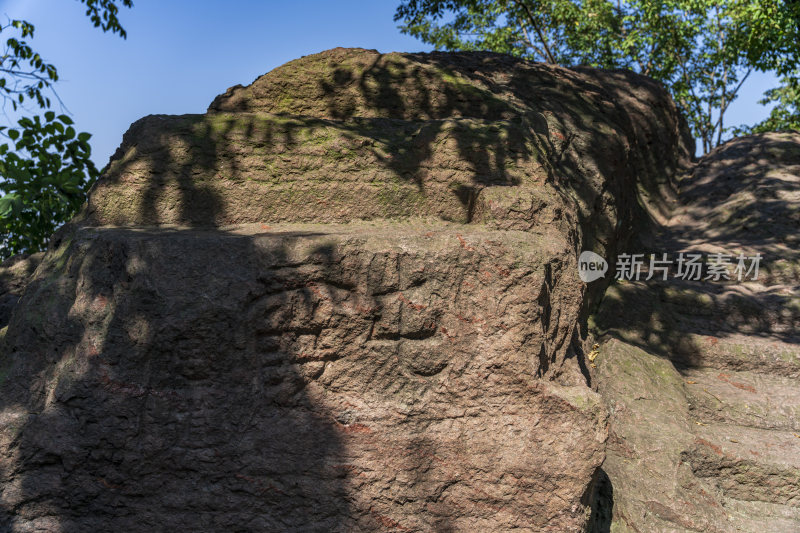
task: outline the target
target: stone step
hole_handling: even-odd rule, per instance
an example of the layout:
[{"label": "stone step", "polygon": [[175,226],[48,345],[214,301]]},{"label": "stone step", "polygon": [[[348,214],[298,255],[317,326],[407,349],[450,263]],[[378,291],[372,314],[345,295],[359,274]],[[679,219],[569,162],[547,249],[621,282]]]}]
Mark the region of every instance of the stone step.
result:
[{"label": "stone step", "polygon": [[722,287],[706,284],[671,281],[667,283],[653,282],[625,282],[609,286],[598,311],[592,318],[592,325],[599,335],[609,335],[671,360],[677,367],[686,368],[706,367],[735,370],[749,370],[800,378],[800,345],[796,332],[800,330],[800,300],[793,296],[796,292],[787,287],[769,288],[753,284],[747,287]]},{"label": "stone step", "polygon": [[682,460],[690,465],[696,476],[713,482],[725,497],[740,500],[765,502],[796,507],[800,505],[800,437],[796,432],[759,429],[725,424],[711,424],[697,427],[694,445],[682,453]]},{"label": "stone step", "polygon": [[747,501],[728,498],[723,498],[722,502],[725,510],[728,514],[730,525],[730,530],[739,532],[782,533],[800,531],[800,507],[776,504],[759,501]]},{"label": "stone step", "polygon": [[686,385],[686,394],[692,416],[696,419],[696,424],[709,423],[728,423],[734,425],[765,429],[775,429],[800,433],[800,381],[794,379],[776,375],[768,375],[747,371],[736,371],[712,369],[689,369],[682,372]]},{"label": "stone step", "polygon": [[748,371],[781,376],[794,379],[800,379],[800,345],[773,337],[760,337],[738,334],[727,334],[718,336],[691,334],[687,334],[682,337],[678,353],[674,357],[675,364],[687,368],[709,368],[727,371]]}]

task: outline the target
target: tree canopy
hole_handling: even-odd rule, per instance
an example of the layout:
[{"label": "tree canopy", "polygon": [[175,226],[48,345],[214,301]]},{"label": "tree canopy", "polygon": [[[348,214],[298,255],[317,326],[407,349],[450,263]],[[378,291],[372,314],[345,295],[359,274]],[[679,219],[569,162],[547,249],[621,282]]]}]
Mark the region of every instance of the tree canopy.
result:
[{"label": "tree canopy", "polygon": [[[0,145],[0,233],[0,259],[19,253],[33,252],[43,249],[54,230],[73,216],[85,200],[87,192],[99,174],[91,159],[90,134],[76,131],[70,116],[49,111],[53,97],[59,99],[53,85],[59,80],[57,68],[44,60],[28,41],[34,37],[35,26],[26,20],[12,20],[0,27],[0,34],[12,34],[6,39],[4,52],[0,58],[0,96],[4,104],[23,114],[13,127],[2,125],[0,131],[8,141]],[[94,26],[125,38],[126,33],[118,18],[119,6],[132,7],[132,0],[80,0],[86,9],[85,14]]]},{"label": "tree canopy", "polygon": [[394,15],[403,32],[446,50],[490,50],[563,66],[586,65],[607,68],[627,68],[657,79],[667,87],[685,114],[695,136],[701,141],[704,153],[721,143],[730,128],[724,123],[725,113],[743,84],[754,70],[772,71],[785,76],[797,69],[800,41],[800,2],[794,0],[423,0],[403,0]]}]

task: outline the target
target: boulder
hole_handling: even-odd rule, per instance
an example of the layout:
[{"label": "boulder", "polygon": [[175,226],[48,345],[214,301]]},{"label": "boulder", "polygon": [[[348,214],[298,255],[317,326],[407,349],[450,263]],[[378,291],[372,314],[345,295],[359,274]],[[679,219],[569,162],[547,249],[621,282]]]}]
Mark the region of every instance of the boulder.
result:
[{"label": "boulder", "polygon": [[800,530],[800,279],[800,256],[796,244],[800,223],[800,133],[771,133],[734,139],[708,154],[679,182],[679,204],[668,223],[659,228],[654,251],[670,253],[673,258],[682,252],[721,253],[733,256],[762,254],[758,278],[690,281],[681,280],[626,282],[610,287],[592,321],[600,346],[592,379],[611,412],[603,492],[598,491],[597,505],[603,509],[604,524],[599,531],[787,532]]},{"label": "boulder", "polygon": [[599,281],[590,291],[578,277],[577,256],[585,247],[609,256],[626,247],[636,228],[670,209],[675,178],[690,162],[690,139],[671,99],[657,83],[630,73],[558,68],[487,53],[384,54],[358,49],[338,49],[296,60],[216,98],[205,115],[149,116],[132,125],[81,214],[58,233],[12,314],[2,346],[0,397],[0,525],[9,531],[498,531],[581,531],[589,526],[605,453],[608,414],[601,396],[589,387],[581,344],[586,316],[606,285]]}]

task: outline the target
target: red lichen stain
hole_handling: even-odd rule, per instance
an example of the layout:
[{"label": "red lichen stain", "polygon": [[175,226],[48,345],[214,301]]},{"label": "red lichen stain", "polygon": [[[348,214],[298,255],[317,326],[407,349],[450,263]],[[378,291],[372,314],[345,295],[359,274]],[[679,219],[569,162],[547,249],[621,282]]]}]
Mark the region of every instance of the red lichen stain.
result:
[{"label": "red lichen stain", "polygon": [[721,456],[725,455],[724,454],[721,447],[710,442],[702,438],[697,438],[696,443],[706,446],[712,449],[717,455]]},{"label": "red lichen stain", "polygon": [[354,307],[356,311],[362,314],[370,314],[376,311],[377,311],[378,307],[367,307],[363,306],[360,304],[355,304]]},{"label": "red lichen stain", "polygon": [[457,237],[462,247],[463,248],[468,251],[474,251],[474,249],[472,246],[468,245],[466,241],[461,234],[458,234]]},{"label": "red lichen stain", "polygon": [[723,373],[718,374],[718,379],[731,385],[742,390],[752,393],[756,393],[757,391],[753,386],[749,385],[743,383],[730,380],[730,375]]},{"label": "red lichen stain", "polygon": [[107,306],[109,302],[108,298],[102,295],[98,295],[95,299],[92,304],[93,310],[96,312],[103,310]]},{"label": "red lichen stain", "polygon": [[705,499],[706,499],[705,504],[707,504],[717,508],[721,508],[721,506],[708,492],[701,488],[700,487],[699,492]]},{"label": "red lichen stain", "polygon": [[457,318],[462,322],[467,323],[472,325],[485,323],[485,320],[479,317],[475,317],[469,318],[465,317],[460,314],[457,314]]},{"label": "red lichen stain", "polygon": [[404,303],[410,307],[418,311],[424,310],[428,306],[426,306],[422,304],[415,304],[406,298],[404,296],[402,293],[398,293],[398,300]]},{"label": "red lichen stain", "polygon": [[147,392],[144,387],[119,381],[113,380],[109,377],[108,373],[105,369],[99,380],[102,382],[106,389],[115,394],[122,394],[137,397],[141,397]]},{"label": "red lichen stain", "polygon": [[357,423],[353,423],[355,424],[342,425],[341,429],[344,433],[351,434],[369,434],[373,431],[367,426],[363,424]]},{"label": "red lichen stain", "polygon": [[719,340],[718,338],[711,336],[708,337],[708,341],[712,346],[716,346],[718,344]]},{"label": "red lichen stain", "polygon": [[562,141],[566,141],[566,137],[562,134],[560,132],[554,131],[553,130],[552,134],[554,137]]},{"label": "red lichen stain", "polygon": [[424,234],[426,238],[427,237],[431,237],[433,236],[433,232],[429,231]]},{"label": "red lichen stain", "polygon": [[329,300],[329,298],[324,294],[322,292],[319,288],[315,282],[308,282],[304,285],[315,295],[322,300]]},{"label": "red lichen stain", "polygon": [[261,224],[260,227],[263,230],[270,230],[271,228],[271,226],[265,224]]},{"label": "red lichen stain", "polygon": [[447,329],[444,326],[440,327],[440,329],[441,333],[452,342],[456,341],[454,336],[449,334]]},{"label": "red lichen stain", "polygon": [[380,514],[376,511],[374,511],[370,506],[369,511],[381,525],[385,528],[400,529],[398,530],[408,531],[409,529],[403,526],[398,522],[387,516]]},{"label": "red lichen stain", "polygon": [[94,357],[100,354],[100,352],[93,340],[88,342],[87,351],[87,355],[90,357]]}]

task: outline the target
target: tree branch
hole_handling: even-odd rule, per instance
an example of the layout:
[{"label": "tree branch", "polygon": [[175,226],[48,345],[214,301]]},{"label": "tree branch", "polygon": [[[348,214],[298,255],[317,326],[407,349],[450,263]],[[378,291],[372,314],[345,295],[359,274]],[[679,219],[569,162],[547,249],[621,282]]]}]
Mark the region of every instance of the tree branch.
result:
[{"label": "tree branch", "polygon": [[751,67],[737,85],[732,92],[728,93],[728,99],[724,100],[720,108],[720,112],[716,127],[720,127],[717,141],[717,145],[721,144],[721,136],[723,131],[722,127],[723,123],[723,117],[726,110],[736,97],[736,95],[753,70]]},{"label": "tree branch", "polygon": [[547,62],[553,64],[558,64],[553,55],[548,45],[545,37],[538,25],[530,10],[523,0],[513,0],[515,4],[516,4],[523,9],[529,22],[537,34],[546,54],[545,55]]},{"label": "tree branch", "polygon": [[526,27],[522,27],[523,31],[525,35],[525,39],[524,43],[527,47],[531,48],[538,54],[543,57],[546,57],[545,53],[538,47],[534,45],[532,40]]}]

